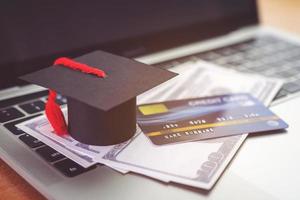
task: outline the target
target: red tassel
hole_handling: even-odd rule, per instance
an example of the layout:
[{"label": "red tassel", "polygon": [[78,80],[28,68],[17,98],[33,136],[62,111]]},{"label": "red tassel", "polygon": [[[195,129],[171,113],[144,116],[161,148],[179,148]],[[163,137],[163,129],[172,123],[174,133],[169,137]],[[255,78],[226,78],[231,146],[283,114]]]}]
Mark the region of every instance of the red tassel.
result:
[{"label": "red tassel", "polygon": [[97,68],[90,66],[89,66],[85,64],[74,61],[71,59],[64,57],[62,57],[55,60],[54,65],[62,65],[69,68],[76,70],[78,70],[84,73],[91,74],[95,75],[102,78],[106,77],[106,76],[105,72]]},{"label": "red tassel", "polygon": [[[48,120],[53,128],[55,133],[60,136],[68,134],[68,130],[66,121],[60,107],[56,102],[56,96],[57,96],[56,92],[50,89],[49,90],[49,94],[48,99],[46,103],[45,110],[46,116]],[[105,72],[99,69],[89,66],[88,65],[76,62],[68,58],[63,57],[56,60],[55,59],[54,65],[60,65],[74,70],[78,70],[84,73],[96,75],[96,76],[104,78],[106,76]]]},{"label": "red tassel", "polygon": [[48,119],[56,134],[61,136],[64,135],[68,134],[67,125],[61,109],[60,110],[60,106],[55,102],[56,98],[57,95],[55,91],[51,90],[49,90],[49,94],[47,102],[45,108],[45,112]]}]

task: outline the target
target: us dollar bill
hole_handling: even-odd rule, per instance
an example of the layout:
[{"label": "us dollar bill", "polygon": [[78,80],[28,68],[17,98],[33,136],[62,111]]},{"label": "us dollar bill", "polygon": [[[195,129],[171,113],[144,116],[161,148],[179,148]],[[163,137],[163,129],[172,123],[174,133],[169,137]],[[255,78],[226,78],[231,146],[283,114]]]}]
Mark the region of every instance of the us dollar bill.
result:
[{"label": "us dollar bill", "polygon": [[[43,115],[24,122],[16,126],[28,134],[38,139],[47,145],[51,147],[65,156],[82,166],[86,168],[101,162],[98,162],[102,159],[96,159],[96,157],[100,158],[104,156],[111,148],[112,150],[113,145],[109,146],[96,146],[84,144],[76,140],[69,135],[59,136],[55,134],[46,117]],[[119,169],[116,167],[112,167],[116,170],[122,173],[127,173],[127,170]],[[67,119],[67,108],[65,107],[61,109]]]},{"label": "us dollar bill", "polygon": [[[17,125],[18,129],[19,128],[28,134],[36,138],[44,143],[62,154],[82,166],[86,168],[98,163],[94,161],[92,157],[70,148],[67,148],[67,145],[56,140],[48,136],[51,134],[46,134],[42,132],[41,127],[48,127],[50,126],[48,121],[45,116],[41,116]],[[49,133],[53,134],[52,132]]]},{"label": "us dollar bill", "polygon": [[[205,189],[210,189],[222,173],[241,145],[246,138],[247,134],[233,136],[207,140],[166,146],[154,146],[139,129],[137,134],[130,142],[114,146],[103,158],[105,164],[111,166],[138,173],[168,182],[170,181],[188,185]],[[185,63],[170,70],[179,73],[179,76],[161,85],[146,92],[138,97],[138,104],[197,97],[243,92],[248,92],[260,100],[266,105],[270,104],[282,85],[282,81],[251,74],[246,74],[226,69],[213,65],[202,62]]]}]

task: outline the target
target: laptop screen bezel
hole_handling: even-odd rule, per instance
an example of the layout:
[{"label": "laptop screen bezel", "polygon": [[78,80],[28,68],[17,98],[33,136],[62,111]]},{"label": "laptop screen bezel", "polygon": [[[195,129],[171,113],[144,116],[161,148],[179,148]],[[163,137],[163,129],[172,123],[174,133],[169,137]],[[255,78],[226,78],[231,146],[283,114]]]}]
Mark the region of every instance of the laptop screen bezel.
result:
[{"label": "laptop screen bezel", "polygon": [[[53,60],[61,55],[67,55],[70,57],[75,57],[91,51],[99,49],[127,57],[132,58],[184,45],[200,41],[222,35],[244,27],[258,24],[259,20],[255,1],[253,1],[253,8],[251,8],[252,13],[239,13],[235,15],[230,15],[218,20],[213,20],[202,23],[198,23],[165,31],[158,32],[139,36],[140,37],[128,38],[111,42],[78,49],[73,49],[70,51],[64,52],[60,52],[42,57],[38,57],[20,62],[0,63],[0,89],[12,86],[27,84],[18,79],[19,76],[51,65]],[[179,33],[181,37],[177,37]],[[203,29],[205,26],[205,32]]]}]

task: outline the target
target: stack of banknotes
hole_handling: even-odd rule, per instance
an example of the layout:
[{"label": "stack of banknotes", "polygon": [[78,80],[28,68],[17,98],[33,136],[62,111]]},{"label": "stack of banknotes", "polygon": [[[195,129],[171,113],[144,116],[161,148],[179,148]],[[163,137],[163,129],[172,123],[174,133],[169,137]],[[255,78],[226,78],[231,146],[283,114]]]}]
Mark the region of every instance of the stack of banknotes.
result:
[{"label": "stack of banknotes", "polygon": [[[174,182],[204,189],[210,189],[224,170],[239,148],[247,137],[247,133],[238,135],[198,141],[188,142],[171,145],[165,145],[161,146],[155,145],[149,140],[137,125],[137,130],[135,136],[129,140],[120,144],[108,146],[96,146],[84,144],[77,141],[70,136],[65,136],[61,137],[53,133],[52,129],[44,115],[16,125],[18,128],[35,137],[56,150],[84,167],[88,167],[100,163],[105,165],[121,173],[134,172],[166,182]],[[223,68],[200,61],[195,62],[189,62],[176,66],[170,70],[179,74],[178,76],[146,92],[138,97],[138,104],[176,100],[190,98],[243,92],[251,94],[266,105],[270,104],[282,85],[282,81],[251,74],[246,74],[232,70]],[[64,108],[65,116],[67,108]]]}]

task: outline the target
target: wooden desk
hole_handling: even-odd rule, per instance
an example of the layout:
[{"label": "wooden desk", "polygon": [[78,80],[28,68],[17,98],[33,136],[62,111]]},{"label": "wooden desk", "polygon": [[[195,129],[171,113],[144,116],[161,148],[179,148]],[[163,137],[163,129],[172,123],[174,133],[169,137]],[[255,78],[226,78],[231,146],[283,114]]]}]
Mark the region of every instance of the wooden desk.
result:
[{"label": "wooden desk", "polygon": [[3,161],[0,158],[0,199],[7,200],[14,199],[21,200],[35,200],[46,199],[30,185],[12,169]]},{"label": "wooden desk", "polygon": [[[258,2],[260,15],[262,24],[273,26],[289,31],[294,32],[300,35],[300,25],[299,21],[300,17],[300,1],[296,0],[259,0]],[[0,159],[0,199],[18,199],[27,200],[44,199],[44,197],[32,187],[21,177],[17,174],[5,163]]]}]

